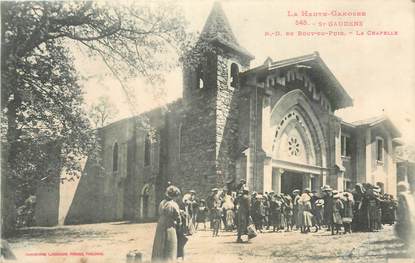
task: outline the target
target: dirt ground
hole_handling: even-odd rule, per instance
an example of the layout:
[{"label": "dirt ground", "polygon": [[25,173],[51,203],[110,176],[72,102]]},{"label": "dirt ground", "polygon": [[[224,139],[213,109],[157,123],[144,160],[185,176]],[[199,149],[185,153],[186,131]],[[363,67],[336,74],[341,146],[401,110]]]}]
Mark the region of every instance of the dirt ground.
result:
[{"label": "dirt ground", "polygon": [[[327,231],[320,231],[316,233],[302,234],[297,231],[276,233],[266,232],[247,243],[235,243],[236,237],[234,232],[221,232],[219,237],[212,237],[210,231],[198,231],[195,235],[191,236],[185,250],[185,262],[258,262],[262,263],[275,262],[371,262],[415,262],[410,256],[403,243],[394,236],[392,227],[387,226],[382,231],[370,233],[357,233],[333,236]],[[137,250],[143,253],[143,262],[148,262],[150,259],[156,223],[141,224],[124,222],[115,222],[107,223],[46,228],[33,228],[20,230],[16,237],[8,240],[11,247],[19,262],[126,262],[126,256],[129,251]]]}]

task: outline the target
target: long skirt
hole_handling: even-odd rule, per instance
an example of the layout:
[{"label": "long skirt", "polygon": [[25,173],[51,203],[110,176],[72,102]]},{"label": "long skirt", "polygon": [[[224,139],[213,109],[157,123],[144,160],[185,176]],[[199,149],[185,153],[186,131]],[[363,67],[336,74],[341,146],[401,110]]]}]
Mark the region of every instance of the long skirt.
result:
[{"label": "long skirt", "polygon": [[303,226],[305,227],[309,227],[313,226],[313,216],[311,212],[309,211],[304,211],[303,214]]},{"label": "long skirt", "polygon": [[297,226],[300,227],[304,226],[304,215],[303,217],[304,210],[301,205],[300,207],[299,205],[299,208],[296,216],[297,218]]},{"label": "long skirt", "polygon": [[152,256],[152,262],[173,262],[177,260],[177,256],[178,246],[176,230],[174,227],[170,227],[166,228],[164,224],[159,224],[157,225],[155,237],[153,245]]},{"label": "long skirt", "polygon": [[237,212],[237,224],[238,222],[237,228],[238,236],[243,235],[247,235],[247,228],[249,223],[250,223],[248,219],[248,215],[245,213]]},{"label": "long skirt", "polygon": [[228,229],[232,229],[234,225],[234,213],[232,209],[228,209],[227,211],[226,209],[226,225]]},{"label": "long skirt", "polygon": [[339,225],[343,224],[342,219],[340,212],[337,211],[333,211],[333,224],[339,224]]},{"label": "long skirt", "polygon": [[284,215],[285,224],[288,228],[288,226],[292,226],[293,225],[293,221],[292,216],[293,218],[293,213],[291,212],[288,212],[284,213]]},{"label": "long skirt", "polygon": [[286,225],[285,218],[285,217],[284,213],[280,213],[280,220],[279,220],[280,222],[279,227],[280,229],[284,229]]},{"label": "long skirt", "polygon": [[281,212],[279,211],[272,211],[270,217],[271,215],[271,225],[274,227],[279,227],[281,223]]}]

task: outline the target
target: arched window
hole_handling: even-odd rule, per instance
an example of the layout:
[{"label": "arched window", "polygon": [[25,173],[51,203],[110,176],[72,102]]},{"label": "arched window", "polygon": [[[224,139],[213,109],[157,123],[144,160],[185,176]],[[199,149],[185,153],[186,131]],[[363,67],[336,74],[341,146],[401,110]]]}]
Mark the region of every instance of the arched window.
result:
[{"label": "arched window", "polygon": [[202,65],[199,65],[197,69],[197,79],[198,77],[197,84],[197,88],[199,89],[203,89],[205,87],[204,78],[204,71]]},{"label": "arched window", "polygon": [[384,142],[382,138],[378,137],[376,139],[376,160],[380,163],[382,163],[384,161],[384,157],[383,152]]},{"label": "arched window", "polygon": [[150,165],[150,152],[151,148],[150,150],[151,145],[150,138],[150,134],[147,134],[145,140],[145,144],[144,149],[145,147],[144,160],[144,165]]},{"label": "arched window", "polygon": [[236,88],[238,84],[239,80],[239,68],[237,64],[236,63],[232,63],[231,65],[230,72],[231,84],[230,82],[231,87],[232,87]]},{"label": "arched window", "polygon": [[180,123],[178,133],[178,160],[181,160],[181,153],[182,137],[182,123]]},{"label": "arched window", "polygon": [[113,172],[117,172],[118,170],[118,144],[119,143],[115,142],[113,148]]}]

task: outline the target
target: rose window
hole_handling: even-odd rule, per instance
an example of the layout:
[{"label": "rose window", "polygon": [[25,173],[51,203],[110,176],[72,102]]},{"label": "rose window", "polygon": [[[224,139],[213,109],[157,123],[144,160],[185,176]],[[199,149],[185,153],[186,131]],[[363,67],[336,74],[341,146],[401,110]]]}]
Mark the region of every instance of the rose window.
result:
[{"label": "rose window", "polygon": [[288,149],[291,156],[298,156],[300,152],[300,146],[299,142],[296,137],[291,137],[288,142]]}]

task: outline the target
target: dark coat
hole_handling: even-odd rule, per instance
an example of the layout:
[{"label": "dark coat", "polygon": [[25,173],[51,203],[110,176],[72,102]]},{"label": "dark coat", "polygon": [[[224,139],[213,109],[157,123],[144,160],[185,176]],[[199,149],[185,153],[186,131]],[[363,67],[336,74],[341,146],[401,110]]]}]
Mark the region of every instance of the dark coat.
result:
[{"label": "dark coat", "polygon": [[329,225],[333,223],[333,200],[332,196],[327,196],[327,195],[323,197],[324,201],[324,205],[325,203],[324,210],[324,220],[325,224]]},{"label": "dark coat", "polygon": [[238,231],[238,235],[242,235],[247,234],[247,228],[249,223],[250,209],[250,198],[246,193],[238,198],[238,202],[239,206],[237,212]]}]

